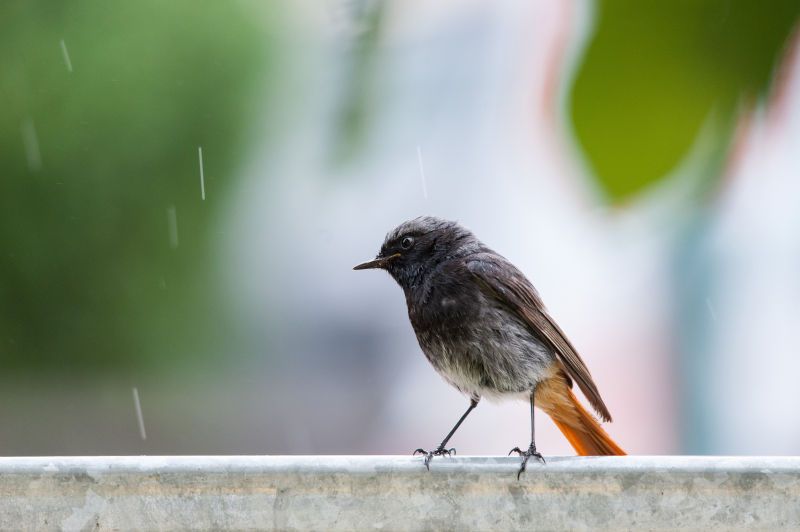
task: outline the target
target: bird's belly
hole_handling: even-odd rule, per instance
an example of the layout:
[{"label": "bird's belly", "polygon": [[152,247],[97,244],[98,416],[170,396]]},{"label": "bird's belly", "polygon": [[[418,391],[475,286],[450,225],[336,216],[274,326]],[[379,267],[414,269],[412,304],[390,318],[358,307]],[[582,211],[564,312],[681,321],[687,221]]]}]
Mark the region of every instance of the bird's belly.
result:
[{"label": "bird's belly", "polygon": [[555,359],[551,351],[535,338],[526,324],[505,310],[487,306],[480,316],[455,320],[439,320],[437,325],[419,329],[415,327],[420,345],[427,358],[439,374],[449,383],[468,396],[494,398],[531,391],[537,383],[547,376]]}]

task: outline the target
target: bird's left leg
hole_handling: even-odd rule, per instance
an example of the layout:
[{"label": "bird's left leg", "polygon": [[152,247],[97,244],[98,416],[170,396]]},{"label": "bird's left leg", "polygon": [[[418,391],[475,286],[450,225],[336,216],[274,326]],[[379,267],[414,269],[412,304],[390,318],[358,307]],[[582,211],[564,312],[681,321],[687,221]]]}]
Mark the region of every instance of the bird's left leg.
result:
[{"label": "bird's left leg", "polygon": [[469,414],[477,405],[481,397],[473,397],[470,402],[470,405],[466,411],[447,435],[438,447],[433,451],[427,451],[421,448],[416,449],[412,455],[421,454],[425,455],[424,464],[429,471],[429,464],[433,457],[439,455],[448,455],[455,454],[455,449],[447,449],[446,446],[450,439]]}]

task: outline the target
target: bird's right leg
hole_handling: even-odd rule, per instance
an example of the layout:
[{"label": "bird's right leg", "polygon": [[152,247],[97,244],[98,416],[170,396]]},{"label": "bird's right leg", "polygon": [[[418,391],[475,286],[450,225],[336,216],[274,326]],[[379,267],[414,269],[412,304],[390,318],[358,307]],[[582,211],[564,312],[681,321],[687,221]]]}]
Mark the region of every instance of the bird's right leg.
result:
[{"label": "bird's right leg", "polygon": [[443,455],[449,456],[457,451],[453,448],[449,449],[445,448],[447,444],[456,431],[470,413],[478,404],[480,397],[473,397],[470,402],[470,406],[443,440],[439,446],[433,451],[427,451],[421,448],[416,449],[413,454],[414,455],[420,454],[425,455],[424,463],[428,471],[430,462],[434,456]]},{"label": "bird's right leg", "polygon": [[546,462],[540,452],[537,451],[535,441],[534,402],[534,391],[530,391],[530,407],[531,429],[531,442],[527,451],[523,451],[518,447],[516,447],[509,452],[509,455],[515,452],[524,458],[517,475],[519,481],[521,473],[525,471],[528,460],[532,456],[544,463]]}]

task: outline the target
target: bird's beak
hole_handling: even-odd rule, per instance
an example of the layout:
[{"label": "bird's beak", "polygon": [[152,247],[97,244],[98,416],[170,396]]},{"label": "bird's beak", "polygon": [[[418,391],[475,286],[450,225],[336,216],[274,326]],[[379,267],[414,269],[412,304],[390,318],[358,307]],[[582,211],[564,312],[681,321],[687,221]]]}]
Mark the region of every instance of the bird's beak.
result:
[{"label": "bird's beak", "polygon": [[386,257],[379,257],[374,260],[360,264],[354,267],[353,270],[358,270],[380,268],[385,268],[389,261],[396,258],[401,257],[401,253],[397,253]]}]

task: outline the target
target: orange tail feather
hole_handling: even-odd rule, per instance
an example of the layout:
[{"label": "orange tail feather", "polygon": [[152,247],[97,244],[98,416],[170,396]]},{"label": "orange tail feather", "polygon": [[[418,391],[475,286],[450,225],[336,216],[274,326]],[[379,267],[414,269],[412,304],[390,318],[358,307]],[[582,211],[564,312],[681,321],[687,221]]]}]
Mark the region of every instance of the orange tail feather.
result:
[{"label": "orange tail feather", "polygon": [[556,375],[539,384],[536,389],[535,398],[536,404],[549,415],[579,455],[627,455],[624,451],[614,442],[593,417],[579,402],[571,390],[564,376],[560,372]]}]

